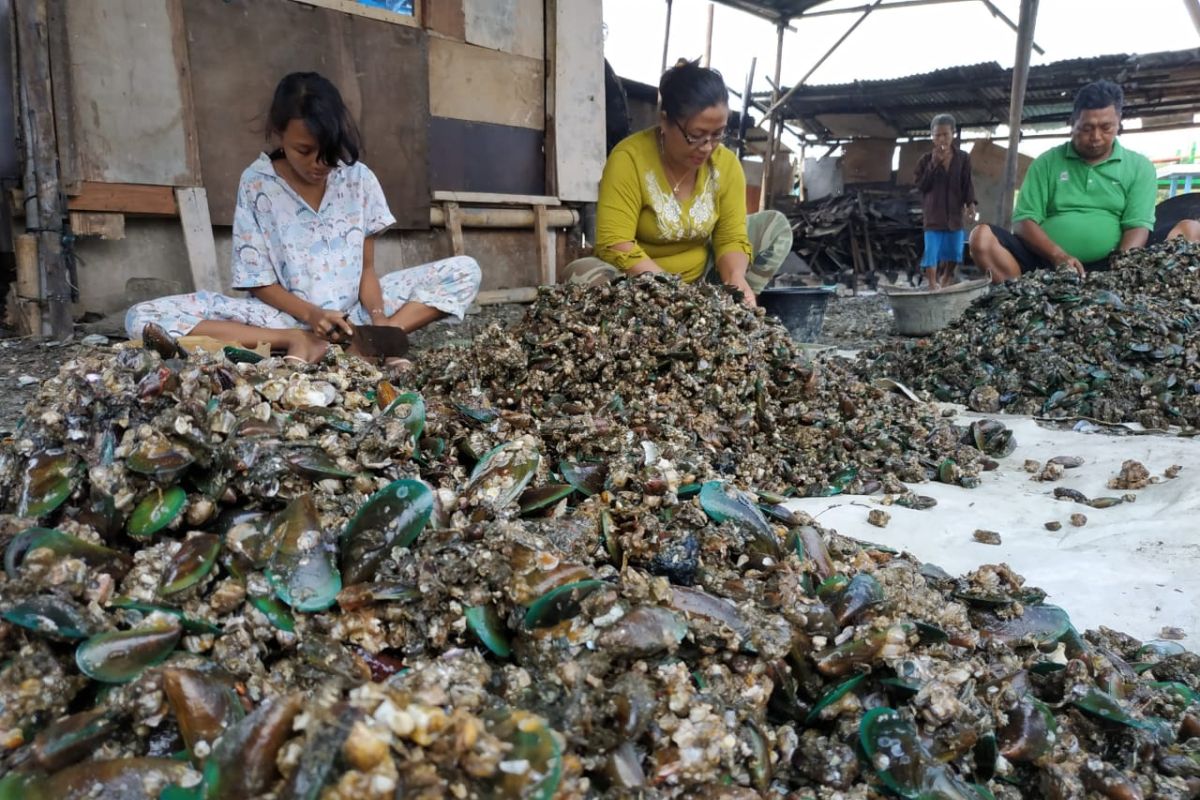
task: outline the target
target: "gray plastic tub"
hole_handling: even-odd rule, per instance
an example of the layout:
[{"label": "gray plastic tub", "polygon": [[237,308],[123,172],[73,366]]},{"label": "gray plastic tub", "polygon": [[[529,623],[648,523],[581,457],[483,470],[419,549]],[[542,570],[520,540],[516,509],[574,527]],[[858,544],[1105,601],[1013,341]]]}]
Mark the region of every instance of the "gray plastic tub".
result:
[{"label": "gray plastic tub", "polygon": [[893,311],[897,333],[903,335],[922,336],[931,334],[947,326],[960,317],[972,302],[987,292],[991,281],[985,278],[961,283],[932,292],[928,290],[894,286],[881,286],[880,290],[888,299]]}]

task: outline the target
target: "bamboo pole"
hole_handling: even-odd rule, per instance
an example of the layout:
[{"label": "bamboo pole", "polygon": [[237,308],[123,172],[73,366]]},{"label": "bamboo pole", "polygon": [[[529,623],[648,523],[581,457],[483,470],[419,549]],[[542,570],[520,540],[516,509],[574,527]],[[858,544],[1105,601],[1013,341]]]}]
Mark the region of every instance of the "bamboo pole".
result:
[{"label": "bamboo pole", "polygon": [[1006,155],[1005,170],[997,217],[1000,225],[1007,228],[1011,225],[1019,157],[1018,149],[1020,141],[1024,102],[1039,0],[1022,0],[1020,8],[1019,27],[1016,55],[1013,72],[1010,102],[1008,151]]},{"label": "bamboo pole", "polygon": [[29,122],[36,178],[36,191],[40,268],[45,277],[45,297],[47,301],[51,334],[57,339],[66,339],[74,333],[70,307],[71,293],[62,246],[63,214],[57,158],[57,143],[54,125],[52,94],[50,79],[46,7],[45,0],[18,0],[14,3],[19,52],[19,82],[26,105],[22,110]]},{"label": "bamboo pole", "polygon": [[[771,181],[776,144],[776,139],[779,134],[777,115],[771,114],[770,119],[768,141],[764,154],[763,171],[760,187],[759,212],[770,208],[770,197]],[[773,101],[778,98],[781,78],[783,44],[788,20],[781,20],[777,27],[777,45],[774,76]]]}]

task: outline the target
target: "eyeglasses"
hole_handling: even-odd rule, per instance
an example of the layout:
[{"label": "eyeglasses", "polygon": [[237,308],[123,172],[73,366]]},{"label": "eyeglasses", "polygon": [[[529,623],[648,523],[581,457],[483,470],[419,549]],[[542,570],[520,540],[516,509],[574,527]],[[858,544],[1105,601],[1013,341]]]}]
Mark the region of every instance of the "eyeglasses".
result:
[{"label": "eyeglasses", "polygon": [[682,124],[677,121],[675,122],[687,144],[693,148],[700,148],[707,144],[715,148],[722,143],[726,136],[727,132],[724,128],[717,133],[704,137],[693,137],[685,130]]}]

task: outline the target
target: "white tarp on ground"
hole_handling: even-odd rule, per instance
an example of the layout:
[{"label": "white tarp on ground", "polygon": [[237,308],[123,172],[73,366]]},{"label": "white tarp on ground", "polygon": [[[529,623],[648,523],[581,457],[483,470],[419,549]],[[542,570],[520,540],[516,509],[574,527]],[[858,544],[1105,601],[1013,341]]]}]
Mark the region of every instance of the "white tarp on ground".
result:
[{"label": "white tarp on ground", "polygon": [[[965,574],[982,564],[1005,562],[1030,584],[1048,591],[1048,601],[1066,609],[1079,631],[1104,625],[1144,640],[1159,638],[1164,625],[1185,631],[1184,647],[1200,651],[1200,440],[1159,435],[1117,436],[1045,429],[1028,417],[992,415],[1013,429],[1018,448],[995,471],[982,473],[982,486],[971,490],[934,482],[909,486],[915,493],[936,497],[938,506],[925,512],[880,504],[881,497],[845,496],[796,500],[788,505],[817,517],[819,523],[842,534],[903,549],[922,561],[935,563],[953,575]],[[1184,466],[1178,477],[1134,491],[1137,501],[1101,510],[1054,498],[1053,490],[1060,485],[1076,489],[1091,497],[1124,495],[1125,491],[1105,488],[1127,458],[1142,462],[1155,477],[1174,464]],[[1027,458],[1044,462],[1059,455],[1083,457],[1086,463],[1055,482],[1034,482],[1022,466]],[[866,522],[869,510],[880,507],[891,514],[890,524],[881,529]],[[1003,541],[998,547],[973,541],[976,528],[999,532]],[[1088,521],[1084,527],[1073,527],[1068,520],[1072,513],[1085,513]],[[985,415],[962,413],[955,423],[965,425]],[[1044,522],[1059,520],[1063,526],[1057,533],[1045,530]]]}]

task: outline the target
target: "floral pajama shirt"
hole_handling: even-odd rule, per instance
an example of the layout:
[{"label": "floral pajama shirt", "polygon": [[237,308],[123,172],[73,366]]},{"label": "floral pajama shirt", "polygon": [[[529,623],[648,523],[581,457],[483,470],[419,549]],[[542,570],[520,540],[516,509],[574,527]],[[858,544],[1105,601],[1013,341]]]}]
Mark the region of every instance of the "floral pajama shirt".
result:
[{"label": "floral pajama shirt", "polygon": [[[263,153],[241,176],[234,219],[232,268],[234,289],[248,289],[276,284],[317,307],[344,311],[353,324],[370,324],[369,315],[358,300],[363,264],[364,239],[379,233],[395,222],[376,176],[362,162],[339,166],[330,173],[320,208],[314,211],[276,172],[269,157]],[[307,328],[304,323],[254,297],[231,297],[216,292],[202,292],[166,297],[137,304],[127,312],[125,323],[129,338],[139,338],[146,323],[156,322],[174,336],[186,335],[201,321],[230,321],[263,328]],[[481,274],[474,258],[458,256],[380,275],[386,314],[391,315],[407,302],[419,302],[461,319],[478,292]]]}]

